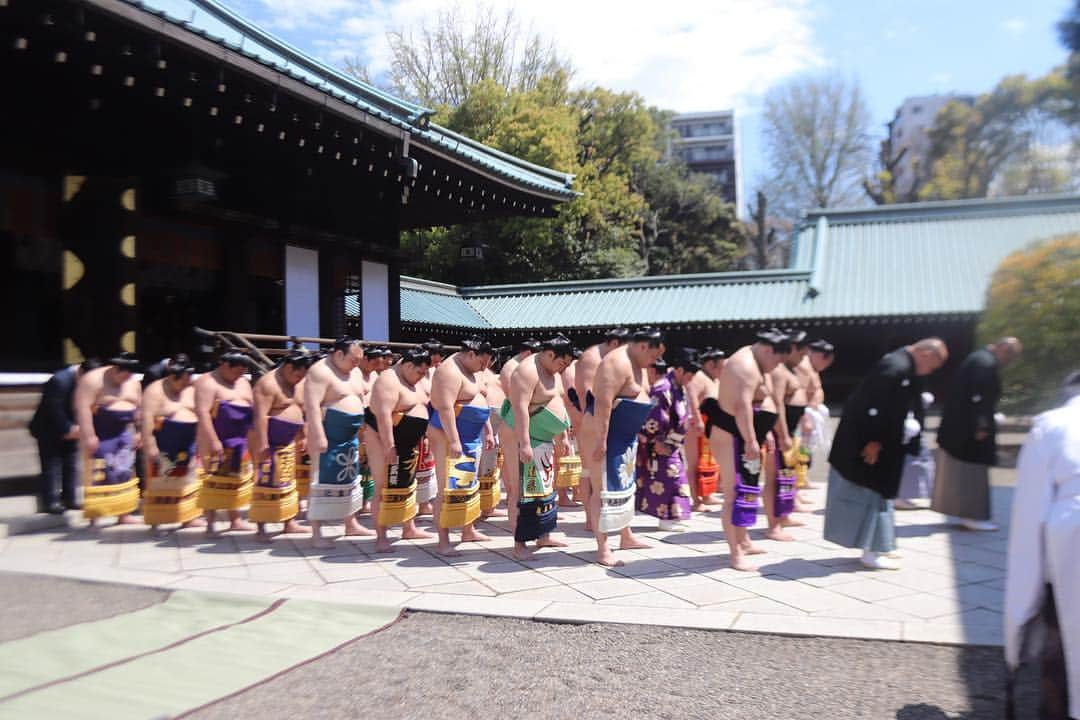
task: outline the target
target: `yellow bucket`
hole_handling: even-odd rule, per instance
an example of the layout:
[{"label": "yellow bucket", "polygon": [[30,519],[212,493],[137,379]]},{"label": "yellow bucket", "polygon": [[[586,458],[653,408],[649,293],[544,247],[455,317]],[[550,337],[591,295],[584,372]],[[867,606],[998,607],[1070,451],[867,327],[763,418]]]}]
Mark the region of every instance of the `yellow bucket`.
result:
[{"label": "yellow bucket", "polygon": [[447,486],[444,492],[438,525],[443,529],[458,528],[473,524],[481,515],[480,493],[480,485],[476,478],[475,470],[466,469],[463,465],[470,464],[475,468],[475,458],[464,456],[447,459]]},{"label": "yellow bucket", "polygon": [[172,486],[161,482],[166,478],[152,478],[143,496],[143,517],[146,525],[157,525],[188,522],[198,517],[201,513],[197,502],[201,484],[198,477],[176,478],[185,484]]},{"label": "yellow bucket", "polygon": [[379,489],[380,499],[377,524],[382,527],[404,523],[414,518],[419,510],[416,498],[416,490],[417,484],[415,480],[406,488],[395,488],[384,486]]},{"label": "yellow bucket", "polygon": [[254,473],[249,463],[239,475],[228,475],[212,474],[201,471],[200,475],[202,484],[198,499],[198,506],[204,510],[239,510],[251,504],[254,481]]},{"label": "yellow bucket", "polygon": [[[133,513],[138,509],[140,495],[138,486],[139,480],[138,476],[134,476],[124,483],[95,485],[91,484],[85,485],[84,508],[83,514],[87,519],[118,516]],[[94,461],[92,478],[104,476],[104,460],[99,458]]]},{"label": "yellow bucket", "polygon": [[556,476],[555,487],[560,489],[575,487],[579,485],[582,474],[582,464],[579,455],[567,455],[558,459],[558,471]]}]

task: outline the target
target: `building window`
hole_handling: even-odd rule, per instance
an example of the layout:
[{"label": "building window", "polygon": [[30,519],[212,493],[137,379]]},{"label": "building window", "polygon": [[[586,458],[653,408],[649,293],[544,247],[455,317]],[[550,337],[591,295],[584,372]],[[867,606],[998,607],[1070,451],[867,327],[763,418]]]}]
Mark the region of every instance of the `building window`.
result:
[{"label": "building window", "polygon": [[726,123],[722,122],[705,122],[703,123],[696,123],[679,127],[679,133],[683,138],[694,137],[705,137],[729,134],[730,129]]},{"label": "building window", "polygon": [[914,105],[912,108],[912,112],[913,114],[917,114],[921,113],[923,109],[921,105]]},{"label": "building window", "polygon": [[686,162],[703,162],[721,160],[727,159],[727,144],[718,144],[691,148],[687,151],[686,158]]},{"label": "building window", "polygon": [[345,274],[342,289],[335,302],[334,325],[335,336],[350,335],[354,337],[361,337],[362,328],[360,295],[361,285],[361,275],[351,274]]}]

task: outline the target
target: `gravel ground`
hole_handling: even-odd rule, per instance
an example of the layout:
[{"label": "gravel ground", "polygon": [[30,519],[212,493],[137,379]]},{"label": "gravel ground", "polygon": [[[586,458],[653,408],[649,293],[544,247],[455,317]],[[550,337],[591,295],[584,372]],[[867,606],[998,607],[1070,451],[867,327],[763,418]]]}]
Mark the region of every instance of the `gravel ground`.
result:
[{"label": "gravel ground", "polygon": [[138,610],[162,601],[167,597],[168,591],[111,584],[98,583],[52,577],[0,572],[0,642],[7,641],[74,624],[102,619]]},{"label": "gravel ground", "polygon": [[[563,625],[511,619],[415,613],[381,631],[233,697],[211,705],[189,716],[201,720],[247,718],[362,717],[366,720],[445,720],[519,717],[582,720],[621,718],[739,720],[831,720],[893,718],[898,720],[1001,719],[1005,670],[1000,649],[822,638],[791,638],[772,635],[616,625]],[[0,572],[0,642],[46,630],[138,610],[165,598],[165,591]],[[1018,718],[1034,718],[1038,677],[1028,670],[1020,681]]]},{"label": "gravel ground", "polygon": [[[559,625],[520,620],[417,613],[376,634],[246,692],[203,709],[190,717],[204,720],[246,717],[276,718],[361,716],[371,720],[445,719],[525,716],[538,719],[653,718],[668,720],[694,718],[749,720],[783,718],[936,720],[946,718],[1002,718],[1004,668],[1000,649],[819,638],[790,638],[766,635],[610,625]],[[1028,677],[1021,688],[1021,717],[1031,717],[1033,683]]]}]

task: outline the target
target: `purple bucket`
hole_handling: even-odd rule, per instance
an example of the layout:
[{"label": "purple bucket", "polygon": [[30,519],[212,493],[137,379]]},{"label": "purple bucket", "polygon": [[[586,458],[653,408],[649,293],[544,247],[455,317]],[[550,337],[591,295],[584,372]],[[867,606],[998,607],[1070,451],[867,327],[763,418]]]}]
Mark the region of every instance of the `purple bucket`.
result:
[{"label": "purple bucket", "polygon": [[734,492],[734,499],[732,503],[732,524],[738,527],[750,527],[755,523],[761,491],[759,483],[761,461],[757,460],[749,464],[744,460],[745,445],[741,437],[734,437],[735,467],[736,474]]},{"label": "purple bucket", "polygon": [[735,485],[735,495],[732,510],[732,524],[737,527],[751,527],[755,524],[761,491],[760,487],[742,482],[741,478],[737,479]]},{"label": "purple bucket", "polygon": [[775,486],[775,504],[774,509],[775,517],[784,517],[789,515],[794,511],[797,479],[795,469],[785,467],[782,454],[777,448],[776,455],[777,474]]}]

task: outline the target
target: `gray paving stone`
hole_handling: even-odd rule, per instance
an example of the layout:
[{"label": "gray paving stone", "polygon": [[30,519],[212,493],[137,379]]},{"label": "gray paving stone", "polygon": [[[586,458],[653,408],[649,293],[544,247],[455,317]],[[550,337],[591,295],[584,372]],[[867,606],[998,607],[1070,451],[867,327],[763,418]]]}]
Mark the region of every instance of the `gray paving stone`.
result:
[{"label": "gray paving stone", "polygon": [[634,595],[614,597],[596,601],[601,605],[634,606],[662,609],[667,608],[695,609],[694,603],[683,600],[671,594],[658,590]]},{"label": "gray paving stone", "polygon": [[745,612],[757,614],[794,615],[806,615],[803,611],[767,598],[755,596],[741,600],[734,600],[712,605],[703,606],[699,609],[704,611],[713,610],[719,610],[738,613]]},{"label": "gray paving stone", "polygon": [[922,593],[878,601],[880,605],[911,614],[927,620],[956,614],[973,607],[970,603],[963,602],[958,599]]},{"label": "gray paving stone", "polygon": [[[504,519],[482,524],[493,542],[460,544],[461,557],[447,560],[436,554],[434,541],[397,541],[395,554],[375,554],[373,539],[342,539],[340,525],[329,532],[338,539],[333,550],[316,550],[304,536],[277,537],[268,545],[256,542],[251,533],[236,533],[211,541],[198,529],[173,531],[152,539],[144,526],[52,530],[0,540],[0,569],[118,582],[401,606],[408,602],[436,611],[505,614],[526,617],[552,608],[551,617],[578,622],[608,621],[709,627],[728,626],[743,616],[742,629],[803,634],[843,635],[843,623],[852,625],[848,637],[897,637],[926,642],[1000,642],[1006,533],[970,533],[946,527],[938,514],[922,510],[897,516],[903,570],[885,573],[866,570],[857,562],[859,552],[823,541],[820,514],[802,516],[808,526],[790,530],[797,540],[787,543],[762,539],[763,515],[751,535],[767,553],[756,558],[762,569],[751,573],[733,571],[717,513],[693,517],[689,533],[660,533],[647,517],[634,524],[652,548],[617,552],[626,565],[614,570],[595,565],[595,540],[579,526],[584,514],[577,510],[562,514],[559,533],[572,545],[565,550],[544,549],[528,564],[511,560],[513,544]],[[996,514],[1007,514],[1008,504],[995,498]],[[824,492],[814,491],[819,504]]]},{"label": "gray paving stone", "polygon": [[600,600],[614,597],[638,594],[652,590],[650,586],[631,578],[610,579],[587,582],[573,583],[572,588],[595,600]]},{"label": "gray paving stone", "polygon": [[755,594],[746,590],[718,581],[714,581],[708,584],[695,585],[678,588],[665,588],[665,592],[692,603],[697,606],[713,605],[731,600],[738,600],[755,598]]},{"label": "gray paving stone", "polygon": [[854,582],[831,586],[829,589],[834,592],[866,602],[872,603],[881,600],[914,594],[918,591],[870,578],[866,578]]}]

